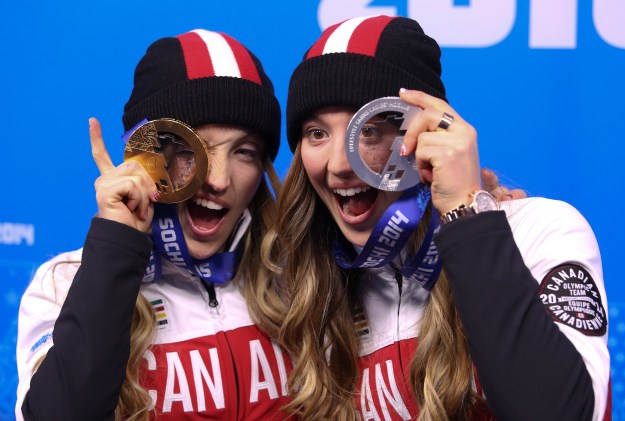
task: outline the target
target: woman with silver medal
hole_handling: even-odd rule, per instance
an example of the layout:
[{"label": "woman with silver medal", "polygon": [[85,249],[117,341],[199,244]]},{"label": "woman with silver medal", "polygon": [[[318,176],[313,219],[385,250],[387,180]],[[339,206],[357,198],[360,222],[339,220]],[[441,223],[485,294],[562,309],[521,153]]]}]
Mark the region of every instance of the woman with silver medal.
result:
[{"label": "woman with silver medal", "polygon": [[98,212],[87,235],[84,248],[55,257],[41,267],[25,293],[20,308],[17,354],[19,377],[17,419],[75,420],[132,419],[286,419],[281,407],[286,403],[286,374],[291,365],[287,357],[254,323],[260,310],[259,299],[267,288],[256,281],[260,270],[260,241],[275,217],[274,200],[264,174],[277,186],[277,178],[271,164],[279,148],[280,111],[271,83],[256,56],[227,34],[197,30],[174,37],[160,39],[151,45],[135,70],[134,89],[124,109],[125,163],[114,165],[102,141],[99,121],[89,119],[93,156],[101,174],[95,183]]},{"label": "woman with silver medal", "polygon": [[293,357],[294,365],[288,381],[293,391],[288,409],[305,419],[420,420],[504,419],[511,420],[609,419],[609,367],[606,302],[599,251],[592,231],[581,215],[568,204],[536,197],[497,203],[481,186],[476,130],[448,103],[441,77],[440,48],[413,20],[400,17],[377,16],[350,19],[327,28],[305,55],[291,77],[287,107],[287,136],[294,158],[278,199],[278,223],[268,237],[272,247],[266,256],[281,283],[277,287],[290,305],[276,309],[275,321],[284,321],[273,334]]}]

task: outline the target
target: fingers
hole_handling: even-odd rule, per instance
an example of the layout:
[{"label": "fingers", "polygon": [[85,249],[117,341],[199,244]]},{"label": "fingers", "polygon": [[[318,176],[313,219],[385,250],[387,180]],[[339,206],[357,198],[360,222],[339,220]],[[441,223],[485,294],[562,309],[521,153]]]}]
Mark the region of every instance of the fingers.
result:
[{"label": "fingers", "polygon": [[105,146],[102,136],[100,123],[97,119],[92,117],[93,118],[89,118],[89,131],[92,151],[92,155],[101,174],[104,174],[114,169],[115,167]]},{"label": "fingers", "polygon": [[495,200],[500,202],[503,201],[512,200],[512,197],[509,190],[506,187],[502,186],[497,186],[493,189],[489,190],[487,190],[493,197],[494,195]]},{"label": "fingers", "polygon": [[527,194],[524,190],[518,189],[511,190],[507,187],[499,184],[498,176],[491,170],[484,167],[481,171],[481,177],[483,189],[487,191],[493,195],[497,201],[504,201],[522,199],[527,197]]},{"label": "fingers", "polygon": [[148,189],[150,197],[155,201],[160,201],[160,195],[155,184],[147,172],[136,161],[122,163],[118,168],[114,165],[106,148],[102,135],[101,126],[98,120],[93,117],[89,119],[89,130],[92,150],[92,154],[101,175],[104,175],[118,169],[118,176],[137,174],[143,178],[144,184]]},{"label": "fingers", "polygon": [[427,94],[421,91],[403,89],[403,87],[400,91],[400,98],[410,103],[418,106],[424,109],[432,108],[441,112],[449,110],[453,111],[447,102],[443,100]]},{"label": "fingers", "polygon": [[492,194],[495,189],[499,187],[499,183],[498,176],[491,170],[487,168],[482,168],[480,173],[481,177],[482,185],[485,190]]},{"label": "fingers", "polygon": [[[477,148],[477,134],[472,126],[462,119],[456,111],[444,101],[419,91],[410,91],[402,90],[399,95],[405,101],[423,108],[410,123],[405,134],[402,151],[404,155],[415,154],[417,167],[422,180],[431,184],[432,200],[438,211],[443,213],[465,203],[470,193],[480,186],[480,177],[479,156]],[[453,117],[453,121],[448,118],[446,130],[439,126],[446,112]]]},{"label": "fingers", "polygon": [[122,174],[134,174],[138,175],[142,178],[143,182],[147,189],[150,197],[153,201],[157,202],[162,198],[157,188],[155,183],[149,174],[139,162],[132,159],[129,159],[119,166]]},{"label": "fingers", "polygon": [[[96,189],[111,186],[121,181],[128,180],[132,180],[132,186],[137,189],[144,190],[151,201],[159,202],[160,196],[155,183],[147,172],[139,162],[134,160],[128,160],[106,173],[101,175],[95,182]],[[139,196],[132,196],[135,198]]]},{"label": "fingers", "polygon": [[[469,138],[476,138],[477,136],[473,127],[463,120],[461,116],[448,104],[444,101],[420,91],[404,90],[400,90],[400,97],[411,104],[416,105],[423,109],[413,120],[408,128],[404,137],[404,144],[403,155],[408,155],[414,153],[419,135],[424,132],[436,132],[442,140],[446,137],[452,138],[451,133]],[[445,118],[447,129],[441,128],[441,123]]]},{"label": "fingers", "polygon": [[[422,110],[411,123],[404,137],[404,147],[401,154],[406,155],[413,154],[416,148],[418,136],[424,132],[431,132],[436,131],[444,112],[446,112],[456,117],[455,111],[446,103],[439,99],[419,91],[406,90],[402,89],[400,92],[400,97],[407,102],[422,108]],[[442,130],[441,135],[446,133]]]},{"label": "fingers", "polygon": [[510,190],[511,200],[523,199],[528,197],[527,193],[523,190],[519,189],[515,189],[511,191]]},{"label": "fingers", "polygon": [[434,132],[424,132],[419,135],[418,146],[415,155],[417,167],[421,175],[430,185],[433,204],[440,213],[444,213],[462,204],[466,204],[468,196],[480,186],[479,171],[479,160],[476,143],[462,137],[458,138],[454,137],[441,142],[440,133]]},{"label": "fingers", "polygon": [[512,200],[512,197],[508,188],[499,184],[498,176],[491,170],[486,168],[481,169],[481,177],[482,185],[483,189],[493,195],[497,201],[501,201]]},{"label": "fingers", "polygon": [[146,232],[149,228],[153,211],[149,190],[154,183],[150,179],[151,185],[147,183],[140,170],[134,173],[129,173],[128,167],[141,167],[135,162],[130,164],[126,163],[99,177],[95,182],[96,192],[96,199],[98,206],[98,216],[102,218],[116,221]]},{"label": "fingers", "polygon": [[116,221],[146,232],[148,231],[153,213],[152,203],[161,200],[155,183],[147,172],[139,162],[134,160],[128,160],[116,167],[113,164],[102,140],[100,127],[96,119],[90,119],[90,130],[93,155],[101,174],[95,182],[97,204],[99,217]]},{"label": "fingers", "polygon": [[137,176],[127,176],[104,179],[99,177],[96,181],[96,198],[100,207],[99,212],[101,216],[106,217],[110,211],[116,212],[125,208],[129,211],[135,213],[140,219],[145,219],[150,201],[146,186],[145,186],[141,177]]}]

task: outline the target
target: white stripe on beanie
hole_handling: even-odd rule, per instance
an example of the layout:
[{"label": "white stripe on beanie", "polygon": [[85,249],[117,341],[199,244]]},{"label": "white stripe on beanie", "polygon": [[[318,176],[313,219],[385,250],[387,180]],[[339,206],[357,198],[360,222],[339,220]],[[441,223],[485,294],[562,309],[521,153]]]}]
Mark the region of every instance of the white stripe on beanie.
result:
[{"label": "white stripe on beanie", "polygon": [[363,17],[350,19],[344,22],[337,27],[327,40],[323,50],[322,54],[335,53],[342,53],[347,52],[347,48],[350,40],[355,30],[362,22],[376,16],[367,16]]},{"label": "white stripe on beanie", "polygon": [[228,76],[241,78],[241,74],[239,68],[236,58],[230,46],[226,40],[221,34],[214,32],[201,29],[190,31],[199,35],[207,47],[211,60],[215,74],[215,76]]}]

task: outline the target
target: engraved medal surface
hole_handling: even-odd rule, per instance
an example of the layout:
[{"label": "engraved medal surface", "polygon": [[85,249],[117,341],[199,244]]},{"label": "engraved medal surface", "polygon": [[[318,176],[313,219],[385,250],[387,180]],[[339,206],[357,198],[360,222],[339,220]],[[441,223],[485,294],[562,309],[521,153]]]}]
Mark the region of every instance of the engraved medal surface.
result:
[{"label": "engraved medal surface", "polygon": [[157,189],[161,194],[161,203],[175,203],[184,201],[193,196],[201,187],[207,175],[208,167],[208,149],[198,133],[185,123],[172,119],[156,119],[148,122],[138,127],[129,137],[124,152],[124,161],[135,160],[141,164],[156,184]]},{"label": "engraved medal surface", "polygon": [[405,133],[411,121],[422,109],[417,106],[409,104],[397,97],[384,97],[369,102],[355,113],[348,126],[345,141],[347,158],[356,174],[364,181],[371,186],[381,190],[392,191],[399,191],[409,189],[420,182],[414,155],[402,157],[400,151]]}]

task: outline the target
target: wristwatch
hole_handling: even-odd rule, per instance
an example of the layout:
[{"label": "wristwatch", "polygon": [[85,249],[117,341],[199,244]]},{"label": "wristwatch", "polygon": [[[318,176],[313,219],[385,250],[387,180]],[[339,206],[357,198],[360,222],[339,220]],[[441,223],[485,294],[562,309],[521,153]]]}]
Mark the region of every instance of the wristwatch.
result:
[{"label": "wristwatch", "polygon": [[440,218],[441,225],[445,225],[455,220],[471,215],[473,215],[488,211],[493,211],[498,210],[498,205],[494,197],[486,191],[482,190],[477,190],[469,195],[470,202],[468,205],[463,204],[441,215]]}]

